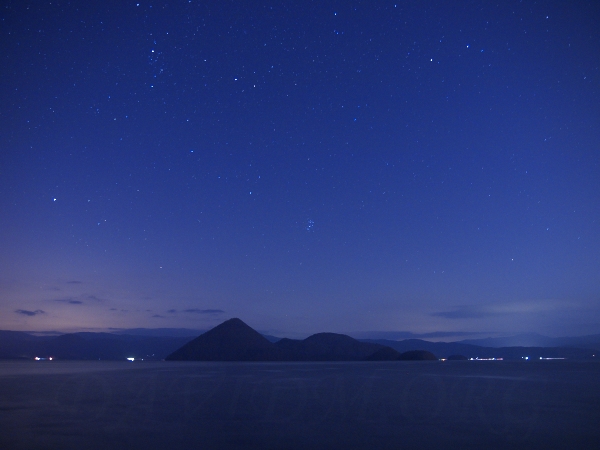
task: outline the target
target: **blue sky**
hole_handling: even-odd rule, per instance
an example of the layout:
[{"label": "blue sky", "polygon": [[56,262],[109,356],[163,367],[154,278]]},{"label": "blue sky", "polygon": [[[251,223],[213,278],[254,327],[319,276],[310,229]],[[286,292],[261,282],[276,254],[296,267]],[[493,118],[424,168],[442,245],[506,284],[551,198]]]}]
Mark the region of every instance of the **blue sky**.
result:
[{"label": "blue sky", "polygon": [[154,327],[208,328],[234,316],[272,334],[306,335],[318,331],[359,332],[370,331],[476,333],[538,332],[554,336],[600,333],[600,129],[598,5],[593,2],[418,2],[211,2],[90,2],[80,5],[10,2],[0,14],[2,69],[0,116],[0,328],[19,330],[59,330]]}]

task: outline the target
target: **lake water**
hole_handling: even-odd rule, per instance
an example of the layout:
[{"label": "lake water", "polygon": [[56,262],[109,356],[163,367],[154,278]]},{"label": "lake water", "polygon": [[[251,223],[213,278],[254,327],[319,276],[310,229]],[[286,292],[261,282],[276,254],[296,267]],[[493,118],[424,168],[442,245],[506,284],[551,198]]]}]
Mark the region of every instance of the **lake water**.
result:
[{"label": "lake water", "polygon": [[322,363],[97,362],[40,361],[36,362],[0,362],[0,449],[185,449],[189,448],[290,449],[401,449],[600,448],[600,362],[542,361],[517,362],[497,361]]}]

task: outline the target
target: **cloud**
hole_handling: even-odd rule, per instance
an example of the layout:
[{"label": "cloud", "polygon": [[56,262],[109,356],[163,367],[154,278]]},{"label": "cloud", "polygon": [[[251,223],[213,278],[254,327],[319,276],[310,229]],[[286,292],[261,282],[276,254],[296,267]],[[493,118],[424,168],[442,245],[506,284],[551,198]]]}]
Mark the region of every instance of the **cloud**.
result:
[{"label": "cloud", "polygon": [[41,310],[29,311],[30,310],[17,309],[19,310],[15,310],[15,313],[28,316],[34,316],[40,314],[46,314],[45,311]]},{"label": "cloud", "polygon": [[156,314],[154,315],[153,315],[150,317],[157,318],[165,318],[165,316],[160,315]]},{"label": "cloud", "polygon": [[175,309],[171,309],[167,310],[167,313],[175,313],[178,311]]},{"label": "cloud", "polygon": [[218,309],[203,309],[191,308],[193,309],[187,309],[182,311],[188,313],[201,314],[220,314],[225,312],[225,311]]},{"label": "cloud", "polygon": [[73,298],[66,298],[62,299],[55,299],[52,301],[66,303],[70,304],[74,304],[78,305],[83,304],[83,302],[79,300],[77,300]]},{"label": "cloud", "polygon": [[73,297],[56,298],[48,300],[49,301],[66,303],[76,305],[80,305],[85,303],[89,301],[96,302],[104,302],[105,299],[100,298],[95,295],[89,295],[83,294]]},{"label": "cloud", "polygon": [[77,280],[70,280],[72,281],[68,281],[65,283],[70,284],[82,284],[82,282]]}]

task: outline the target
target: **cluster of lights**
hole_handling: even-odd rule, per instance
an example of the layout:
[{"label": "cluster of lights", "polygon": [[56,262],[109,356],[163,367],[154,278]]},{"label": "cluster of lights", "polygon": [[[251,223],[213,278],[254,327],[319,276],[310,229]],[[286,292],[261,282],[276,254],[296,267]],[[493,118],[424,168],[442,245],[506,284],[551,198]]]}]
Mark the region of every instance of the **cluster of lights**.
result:
[{"label": "cluster of lights", "polygon": [[47,360],[52,361],[53,359],[53,357],[47,357],[49,358],[41,357],[36,357],[38,356],[34,357],[34,360],[39,361],[43,360]]},{"label": "cluster of lights", "polygon": [[[563,360],[567,358],[561,357],[539,357],[539,360]],[[529,356],[525,356],[521,358],[525,360],[529,360],[530,358]]]},{"label": "cluster of lights", "polygon": [[477,357],[475,358],[471,358],[468,360],[485,361],[500,361],[504,359],[502,358],[481,358]]}]

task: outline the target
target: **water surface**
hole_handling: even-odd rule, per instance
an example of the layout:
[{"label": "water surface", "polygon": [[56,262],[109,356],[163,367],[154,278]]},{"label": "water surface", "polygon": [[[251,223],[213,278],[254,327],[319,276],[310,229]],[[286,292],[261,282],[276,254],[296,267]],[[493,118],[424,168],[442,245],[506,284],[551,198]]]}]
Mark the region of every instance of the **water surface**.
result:
[{"label": "water surface", "polygon": [[0,449],[97,449],[120,448],[145,449],[179,448],[299,448],[323,449],[336,448],[425,448],[600,448],[600,362],[544,361],[514,362],[502,361],[319,363],[88,362],[0,362]]}]

